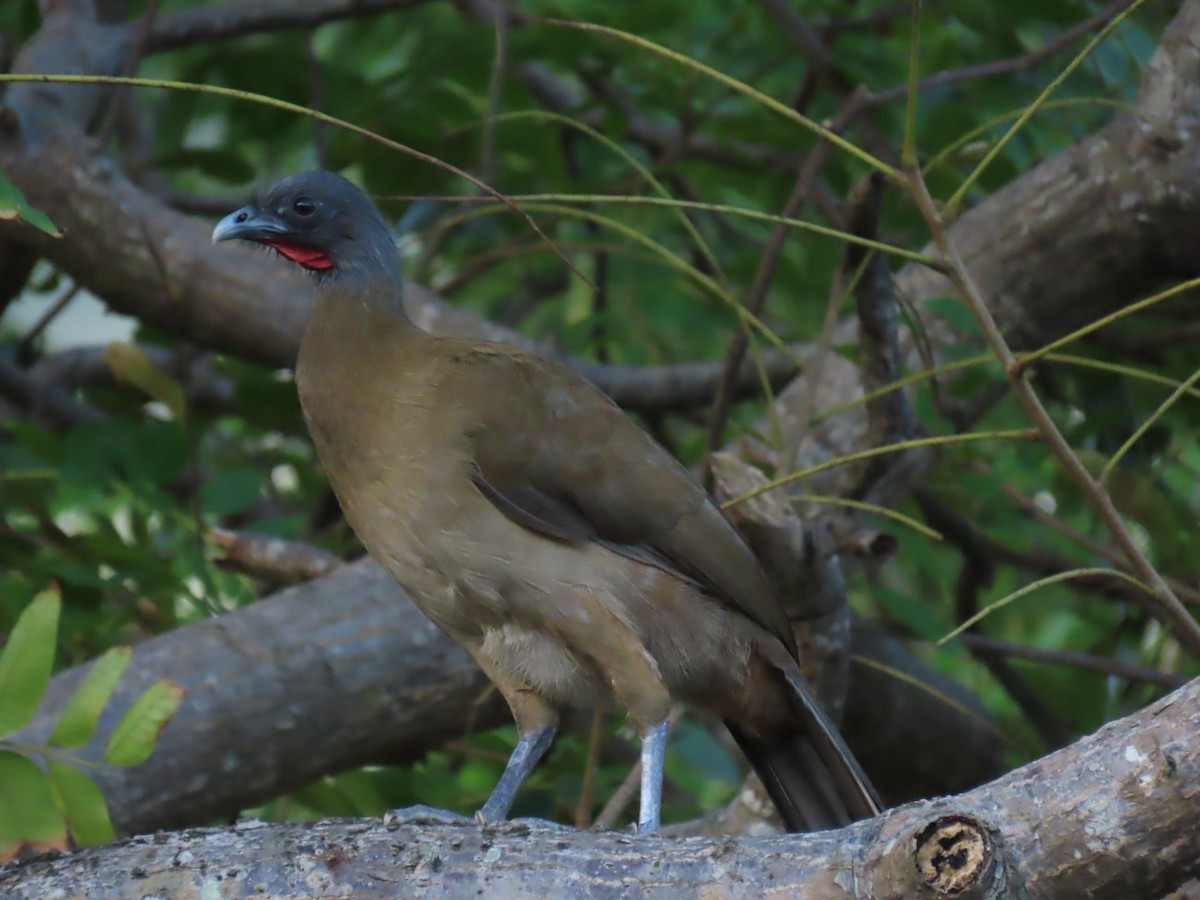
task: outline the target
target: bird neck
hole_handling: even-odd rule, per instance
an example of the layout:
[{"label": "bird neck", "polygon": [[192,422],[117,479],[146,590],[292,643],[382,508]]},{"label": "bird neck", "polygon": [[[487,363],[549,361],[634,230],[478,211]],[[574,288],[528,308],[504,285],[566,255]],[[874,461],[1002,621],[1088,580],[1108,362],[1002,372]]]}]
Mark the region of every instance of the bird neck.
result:
[{"label": "bird neck", "polygon": [[397,265],[369,273],[354,271],[341,271],[320,281],[314,294],[315,310],[325,318],[356,318],[376,320],[382,317],[395,319],[397,324],[412,325],[403,303],[403,282]]}]

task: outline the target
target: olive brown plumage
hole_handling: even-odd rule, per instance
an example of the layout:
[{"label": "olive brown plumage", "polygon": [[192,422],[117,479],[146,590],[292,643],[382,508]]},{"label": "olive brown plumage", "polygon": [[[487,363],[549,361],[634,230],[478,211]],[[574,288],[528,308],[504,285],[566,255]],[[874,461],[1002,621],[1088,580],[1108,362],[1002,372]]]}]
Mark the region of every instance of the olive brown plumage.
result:
[{"label": "olive brown plumage", "polygon": [[438,626],[465,648],[506,697],[518,726],[519,743],[479,819],[504,819],[519,787],[549,746],[563,706],[592,707],[615,696],[643,740],[640,832],[658,829],[667,715],[675,700],[719,713],[750,759],[790,829],[834,827],[880,811],[874,792],[840,737],[811,698],[800,672],[791,626],[755,558],[726,519],[682,466],[588,381],[560,365],[494,343],[435,337],[416,326],[403,311],[400,263],[388,227],[370,200],[350,182],[331,173],[306,173],[285,178],[260,199],[220,221],[213,240],[244,239],[272,247],[316,276],[315,309],[304,336],[295,376],[307,424],[345,516],[366,547]]}]

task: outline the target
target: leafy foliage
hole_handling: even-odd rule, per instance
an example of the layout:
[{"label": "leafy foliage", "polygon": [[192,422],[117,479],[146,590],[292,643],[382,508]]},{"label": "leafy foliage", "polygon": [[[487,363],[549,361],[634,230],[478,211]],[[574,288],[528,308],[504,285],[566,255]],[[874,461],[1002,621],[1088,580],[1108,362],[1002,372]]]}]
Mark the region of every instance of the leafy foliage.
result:
[{"label": "leafy foliage", "polygon": [[59,236],[59,232],[47,216],[39,210],[29,205],[21,191],[0,173],[0,220],[18,220],[25,221],[30,225],[53,236]]},{"label": "leafy foliage", "polygon": [[[56,722],[46,744],[29,743],[20,732],[33,717],[46,692],[54,656],[62,600],[56,587],[39,593],[19,617],[0,653],[0,860],[9,859],[19,847],[64,847],[69,835],[77,845],[110,843],[114,836],[104,799],[85,771],[95,764],[63,751],[81,748],[93,737],[98,722],[131,656],[128,647],[112,648],[92,665]],[[158,734],[180,704],[183,692],[176,686],[160,680],[133,702],[109,737],[104,754],[105,764],[129,766],[143,762],[153,751]],[[44,761],[44,771],[34,759]]]},{"label": "leafy foliage", "polygon": [[[148,56],[139,74],[245,89],[312,106],[477,173],[490,135],[497,188],[594,215],[538,210],[537,222],[589,277],[606,272],[603,305],[521,221],[444,170],[280,110],[192,93],[136,93],[136,110],[149,124],[149,168],[182,196],[233,198],[281,173],[324,164],[362,182],[400,222],[408,272],[468,309],[573,354],[635,365],[722,357],[739,318],[731,303],[748,296],[772,225],[729,214],[599,202],[600,195],[657,196],[639,165],[676,197],[777,214],[816,136],[690,68],[609,37],[551,26],[512,27],[495,109],[489,103],[496,29],[440,2],[393,15],[329,22],[308,35],[259,33]],[[0,844],[61,842],[64,816],[78,841],[103,841],[110,832],[92,782],[52,753],[85,745],[129,657],[120,646],[254,600],[263,586],[221,567],[205,536],[214,524],[299,539],[348,555],[358,548],[333,513],[287,377],[235,357],[217,357],[211,374],[229,389],[223,400],[197,393],[138,348],[151,347],[186,357],[196,349],[144,324],[103,351],[109,373],[76,391],[107,417],[60,429],[13,417],[0,444],[0,629],[11,633],[0,667],[0,734],[19,730],[43,698],[57,629],[63,665],[100,656],[52,732],[47,773],[12,748],[0,752]],[[982,602],[1001,598],[1031,581],[1030,562],[1049,554],[1090,565],[1102,528],[1075,488],[1035,445],[997,442],[943,450],[934,489],[941,500],[1012,553]],[[758,4],[663,1],[535,0],[528,12],[608,25],[669,47],[825,122],[837,118],[848,91],[815,90],[806,61]],[[963,561],[958,551],[879,518],[900,548],[886,572],[859,574],[851,589],[859,610],[922,645],[931,661],[981,694],[1023,757],[1039,752],[1040,742],[1000,685],[960,647],[930,647],[956,623],[952,588]],[[1200,576],[1192,546],[1200,504],[1194,396],[1167,411],[1109,479],[1108,485],[1161,568],[1193,586]],[[1167,13],[1149,4],[1105,42],[1001,153],[969,195],[975,201],[1092,131],[1132,98]],[[491,787],[516,737],[506,731],[470,737],[410,768],[362,770],[335,776],[264,807],[274,817],[373,813],[414,801],[472,811]],[[961,80],[923,92],[916,111],[916,138],[935,196],[949,196],[1073,51],[998,78]],[[1091,652],[1193,674],[1161,631],[1130,607],[1062,584],[1047,588],[988,619],[989,634],[1021,643]],[[983,4],[952,0],[929,6],[920,41],[923,74],[1012,57],[1044,47],[1102,4],[1047,0]],[[1096,471],[1172,389],[1134,376],[1059,361],[1039,369],[1053,413]],[[911,37],[907,17],[888,4],[815,0],[802,5],[846,79],[879,92],[905,83]],[[820,331],[843,249],[834,238],[793,233],[784,244],[764,319],[781,340],[812,341]],[[1080,732],[1144,701],[1147,690],[1119,679],[1044,664],[1032,670],[1054,714]],[[672,814],[681,819],[727,797],[736,781],[730,757],[702,728],[685,722],[669,756]],[[581,791],[588,741],[568,734],[536,775],[517,812],[573,817]],[[180,700],[172,685],[155,685],[127,712],[106,746],[107,764],[135,765]],[[905,112],[900,102],[875,107],[852,137],[876,154],[901,146]],[[865,171],[860,159],[831,150],[809,208],[846,194]],[[649,423],[689,463],[704,452],[704,424],[687,414]],[[927,233],[911,204],[890,201],[882,225],[887,242],[919,250]],[[605,137],[544,115],[543,72],[580,95],[567,114]],[[1004,381],[998,364],[981,361],[943,389],[953,401]],[[24,40],[37,26],[36,3],[22,0],[0,8],[0,31]],[[921,426],[933,435],[951,428],[928,380],[913,391]],[[1186,346],[1167,347],[1153,361],[1155,375],[1182,382],[1197,364]],[[0,176],[0,216],[17,215],[48,232],[53,228]],[[625,776],[625,759],[601,759],[588,815]],[[926,305],[969,339],[979,330],[958,299],[944,298]],[[1028,423],[1010,399],[993,407],[979,428],[1012,429]],[[742,404],[727,430],[732,438],[762,420],[763,404]],[[1052,512],[1059,529],[1031,525],[1029,504]],[[61,624],[57,597],[30,599],[50,580],[63,586]],[[707,152],[681,152],[678,137],[702,134]],[[45,273],[27,292],[39,302],[59,276]],[[936,348],[951,360],[979,355],[966,344]],[[36,356],[56,349],[39,337],[26,348]],[[1103,345],[1073,350],[1103,362]],[[202,5],[179,0],[161,4],[165,11]],[[872,24],[837,25],[839,19],[868,16]],[[2,319],[15,346],[23,330]],[[3,810],[31,809],[20,823]],[[1153,316],[1132,328],[1152,332]]]}]

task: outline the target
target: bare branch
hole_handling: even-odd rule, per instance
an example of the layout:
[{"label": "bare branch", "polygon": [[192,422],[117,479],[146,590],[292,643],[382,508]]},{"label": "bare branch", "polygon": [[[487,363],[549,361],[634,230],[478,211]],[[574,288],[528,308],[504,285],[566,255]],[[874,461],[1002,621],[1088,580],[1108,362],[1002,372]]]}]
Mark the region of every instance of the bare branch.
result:
[{"label": "bare branch", "polygon": [[341,558],[320,548],[296,541],[249,532],[241,532],[218,527],[208,530],[207,540],[221,549],[226,554],[217,561],[219,566],[244,572],[273,586],[280,586],[308,581],[323,576],[344,564]]},{"label": "bare branch", "polygon": [[[33,152],[10,156],[10,174],[30,185],[29,192],[67,233],[61,240],[42,239],[24,230],[19,234],[119,310],[205,346],[281,368],[292,365],[310,309],[312,288],[308,280],[259,252],[209,244],[207,224],[176,213],[117,174],[105,157],[90,152],[85,137],[57,131]],[[720,382],[720,363],[688,363],[650,367],[603,365],[570,357],[562,360],[598,385],[623,406],[641,411],[684,408],[708,403]],[[426,288],[411,283],[406,286],[406,301],[414,320],[431,331],[497,340],[545,355],[555,355],[517,333],[454,308]],[[764,355],[769,381],[777,387],[794,377],[796,365],[780,352]],[[762,390],[755,368],[744,365],[736,383],[739,397]],[[50,170],[77,172],[80,180],[73,184],[51,177]],[[164,291],[158,257],[175,282],[173,289]]]},{"label": "bare branch", "polygon": [[67,392],[50,384],[45,383],[5,358],[0,357],[0,395],[37,420],[41,420],[54,427],[68,427],[85,422],[103,421],[106,417],[103,412],[78,401]]},{"label": "bare branch", "polygon": [[1063,900],[1157,896],[1196,875],[1200,864],[1200,685],[1200,680],[1064,749],[964,795],[917,803],[840,830],[776,837],[636,839],[614,832],[582,832],[526,820],[488,828],[432,810],[415,810],[384,824],[339,821],[270,825],[258,823],[143,838],[110,847],[36,859],[0,870],[0,892],[15,899],[188,895],[221,872],[224,897],[341,895],[457,898],[482,896],[627,897],[632,889],[642,896],[760,897],[765,893],[823,898],[970,896]]},{"label": "bare branch", "polygon": [[1003,366],[1014,393],[1050,450],[1108,528],[1130,565],[1149,588],[1154,604],[1146,609],[1169,626],[1176,637],[1194,656],[1200,656],[1200,625],[1192,617],[1137,543],[1109,494],[1074,452],[1028,380],[1028,373],[1022,370],[957,247],[948,236],[944,223],[918,169],[911,172],[911,189],[942,254],[952,265],[951,279],[961,297],[965,300],[983,331],[989,346]]},{"label": "bare branch", "polygon": [[330,21],[368,16],[391,11],[405,10],[424,5],[431,0],[309,0],[299,3],[289,0],[235,0],[218,4],[178,9],[159,15],[148,35],[147,52],[160,52],[200,43],[267,31],[310,29]]},{"label": "bare branch", "polygon": [[1115,677],[1152,684],[1171,689],[1182,686],[1186,681],[1182,676],[1108,657],[1073,651],[1053,650],[1010,642],[975,633],[968,632],[959,636],[959,640],[968,646],[1013,658],[1081,669]]},{"label": "bare branch", "polygon": [[[108,800],[114,826],[125,834],[192,824],[223,816],[300,787],[322,775],[357,766],[411,760],[448,739],[464,736],[473,712],[475,727],[484,730],[508,721],[508,710],[469,657],[411,604],[387,574],[370,560],[343,567],[317,580],[290,588],[238,611],[177,629],[134,646],[133,660],[99,726],[98,734],[80,755],[99,762],[109,734],[128,705],[153,682],[167,676],[186,690],[183,706],[166,727],[150,760],[133,770],[105,766],[91,773]],[[41,744],[89,665],[58,675],[25,739]]]},{"label": "bare branch", "polygon": [[[131,663],[82,758],[98,761],[121,714],[153,681],[168,677],[186,689],[184,703],[163,732],[151,759],[133,770],[104,766],[89,772],[105,795],[117,831],[127,834],[188,825],[230,815],[331,773],[361,765],[409,761],[451,739],[509,722],[507,707],[467,655],[416,609],[381,566],[364,559],[235,611],[180,628],[135,645]],[[887,769],[879,785],[901,799],[973,785],[995,773],[1000,746],[982,708],[968,692],[905,653],[896,642],[881,638],[858,644],[854,652],[879,659],[905,676],[899,679],[866,672],[851,681],[846,715],[857,752],[875,757]],[[91,664],[56,675],[35,721],[21,738],[35,744],[42,743]],[[901,744],[913,752],[896,755],[888,749]]]},{"label": "bare branch", "polygon": [[[712,453],[721,445],[726,424],[732,404],[735,375],[743,366],[749,345],[749,330],[747,322],[742,320],[735,331],[726,352],[722,381],[715,395],[708,430],[707,450]],[[743,304],[744,308],[754,316],[758,316],[764,307],[786,242],[793,234],[791,229],[779,224],[774,227],[761,254],[754,278]],[[791,193],[779,215],[786,217],[796,217],[807,202],[812,184],[825,160],[829,147],[828,141],[820,140],[808,155],[798,171]],[[842,122],[833,122],[830,130],[839,131]]]},{"label": "bare branch", "polygon": [[[858,363],[864,391],[871,392],[900,379],[903,374],[898,338],[898,305],[888,261],[884,256],[854,244],[847,244],[842,272],[845,278],[852,279],[859,329]],[[866,403],[867,424],[865,446],[878,446],[913,439],[916,427],[916,416],[905,392],[894,392],[876,397]],[[877,173],[872,173],[856,187],[847,219],[850,232],[876,241],[883,197],[884,179]],[[891,456],[865,461],[860,467],[858,482],[848,495],[855,498],[866,497],[878,481],[895,469],[902,458]]]},{"label": "bare branch", "polygon": [[[733,168],[755,169],[764,165],[793,171],[803,160],[803,155],[745,141],[723,141],[703,132],[684,134],[677,126],[654,122],[634,107],[616,101],[626,114],[626,136],[656,154],[675,153]],[[581,110],[587,101],[578,88],[555,74],[545,65],[535,62],[526,62],[515,66],[516,74],[540,103],[557,112],[574,115],[587,124],[599,125],[603,114],[597,109],[594,116]],[[592,87],[600,86],[593,82]]]},{"label": "bare branch", "polygon": [[[216,411],[227,411],[235,407],[235,383],[232,379],[217,372],[210,354],[185,346],[170,348],[149,344],[139,344],[139,349],[154,366],[179,382],[189,405]],[[49,385],[71,392],[85,387],[116,384],[112,370],[104,358],[108,347],[102,345],[76,347],[43,357],[30,368],[30,375]]]},{"label": "bare branch", "polygon": [[[1101,130],[1023,174],[948,226],[948,234],[1009,342],[1018,350],[1036,347],[1160,288],[1164,280],[1191,277],[1198,273],[1194,249],[1200,242],[1200,142],[1190,124],[1200,115],[1200,58],[1192,51],[1200,28],[1200,2],[1186,0],[1164,34],[1150,69],[1145,73],[1135,115],[1119,117]],[[896,291],[916,308],[932,348],[961,345],[964,336],[949,322],[920,307],[924,300],[950,294],[954,289],[945,276],[922,267],[908,265],[896,274]],[[799,465],[808,465],[860,446],[866,426],[864,410],[856,408],[827,419],[804,435]],[[832,407],[863,391],[859,372],[835,359],[835,369],[822,373],[820,409]],[[939,349],[933,360],[922,359],[911,331],[900,335],[906,368],[912,372],[946,360]],[[803,406],[806,378],[799,378],[780,398],[779,410],[786,422]],[[820,493],[844,493],[844,473],[831,472],[813,480]],[[1172,308],[1196,316],[1197,296],[1172,301]],[[836,342],[852,343],[855,327],[849,322],[837,329]],[[901,480],[889,481],[889,496],[900,496],[908,486]]]},{"label": "bare branch", "polygon": [[[1062,51],[1083,36],[1102,27],[1131,5],[1132,0],[1115,0],[1099,13],[1071,27],[1039,49],[1023,55],[982,64],[941,71],[917,80],[917,90],[920,95],[939,88],[972,80],[988,78],[1025,71],[1034,68]],[[908,85],[902,84],[879,92],[867,94],[864,106],[884,105],[902,100],[907,96]]]}]

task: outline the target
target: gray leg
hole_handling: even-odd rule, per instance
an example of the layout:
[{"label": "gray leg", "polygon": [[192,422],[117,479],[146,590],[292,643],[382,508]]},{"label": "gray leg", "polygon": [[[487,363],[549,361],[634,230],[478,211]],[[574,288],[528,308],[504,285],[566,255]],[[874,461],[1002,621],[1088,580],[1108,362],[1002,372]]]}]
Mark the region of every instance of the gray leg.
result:
[{"label": "gray leg", "polygon": [[484,824],[501,822],[505,819],[519,789],[550,746],[557,731],[556,726],[544,726],[521,736],[509,759],[503,774],[485,804],[476,814],[476,820]]},{"label": "gray leg", "polygon": [[664,720],[643,737],[641,756],[642,761],[640,807],[638,826],[638,834],[651,834],[659,831],[665,758],[668,732],[668,721]]}]

